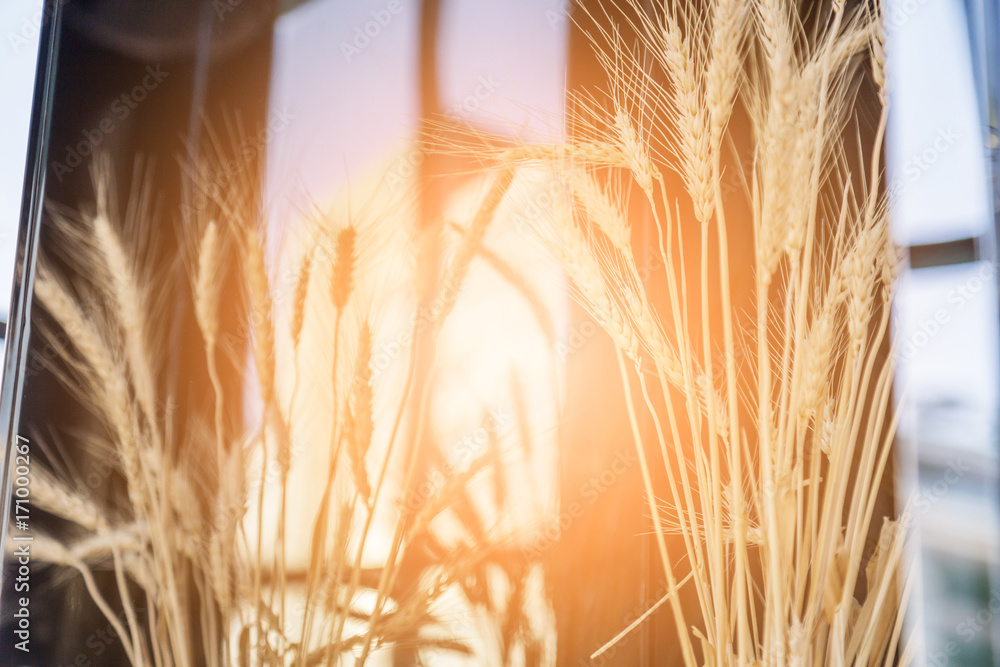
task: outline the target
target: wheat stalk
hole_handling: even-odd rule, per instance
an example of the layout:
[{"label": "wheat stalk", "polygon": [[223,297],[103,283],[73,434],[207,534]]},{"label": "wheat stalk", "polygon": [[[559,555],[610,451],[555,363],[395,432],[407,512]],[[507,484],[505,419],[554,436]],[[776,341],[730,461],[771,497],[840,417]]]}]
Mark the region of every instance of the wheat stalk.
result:
[{"label": "wheat stalk", "polygon": [[[494,506],[510,511],[502,442],[492,433],[487,451],[414,506],[431,436],[437,338],[478,257],[525,297],[548,340],[559,334],[532,283],[487,246],[487,232],[515,191],[521,169],[544,170],[565,187],[533,230],[564,268],[574,295],[615,344],[630,437],[638,454],[645,504],[668,593],[596,653],[608,650],[659,608],[671,615],[683,665],[881,665],[915,651],[901,628],[914,576],[904,563],[905,521],[876,513],[898,417],[890,410],[893,364],[887,349],[894,263],[879,164],[886,120],[883,39],[878,14],[834,3],[810,14],[787,0],[713,0],[702,7],[683,1],[630,6],[633,20],[605,14],[598,56],[611,82],[607,109],[590,93],[574,94],[573,135],[545,145],[500,145],[469,129],[468,140],[442,139],[442,149],[497,163],[489,185],[443,272],[421,260],[405,286],[418,285],[406,376],[392,391],[371,374],[379,338],[377,307],[367,302],[375,270],[364,250],[402,225],[388,213],[369,226],[354,218],[334,231],[332,266],[308,247],[285,286],[266,249],[268,224],[254,194],[230,178],[212,196],[211,213],[191,226],[193,315],[205,346],[185,362],[204,364],[216,399],[172,420],[160,412],[180,400],[157,382],[164,361],[153,343],[168,319],[157,307],[155,273],[143,267],[142,242],[114,215],[105,171],[97,171],[97,213],[86,217],[80,276],[71,282],[42,265],[34,293],[70,342],[46,334],[62,357],[60,376],[101,421],[98,440],[109,442],[127,493],[107,505],[83,498],[53,472],[38,476],[34,492],[39,508],[78,524],[82,539],[37,541],[39,559],[76,571],[117,630],[132,664],[363,665],[381,647],[394,642],[459,649],[452,636],[428,640],[434,605],[472,581],[490,590],[481,571],[507,566],[510,594],[498,625],[499,665],[518,662],[509,648],[520,639],[525,663],[538,651],[525,619],[528,561],[489,529],[469,507],[469,489],[492,466]],[[261,421],[240,435],[225,432],[224,417],[243,396],[223,396],[218,354],[229,353],[240,371],[256,371]],[[305,531],[288,530],[294,453],[312,448],[330,458],[319,503],[304,513]],[[322,438],[306,443],[316,401],[298,401],[300,375],[312,377],[299,357],[322,339],[331,377]],[[856,83],[869,76],[884,104],[874,139],[859,158],[845,148],[843,129],[858,123]],[[226,249],[235,247],[243,260],[233,265],[245,335],[228,339],[220,315]],[[640,210],[652,221],[660,266],[650,279],[639,267],[633,217]],[[392,540],[378,568],[366,568],[376,515],[389,517]],[[432,526],[451,507],[469,544],[443,546]],[[525,463],[532,454],[523,397],[516,377],[514,391]],[[722,179],[735,161],[743,165],[744,199],[726,192]],[[115,591],[97,586],[90,567],[111,561]],[[729,239],[739,224],[752,232],[753,247],[740,250]],[[150,627],[139,627],[135,591],[145,596]],[[752,285],[736,284],[736,271],[745,260],[753,270]],[[869,536],[881,528],[879,546],[862,571]],[[210,172],[197,170],[195,188],[214,190]],[[292,548],[309,562],[304,572],[293,570]],[[282,379],[285,361],[294,366],[289,396]],[[330,279],[326,290],[310,290],[317,276]],[[290,296],[287,321],[274,305]],[[417,373],[417,348],[430,350]],[[443,307],[423,312],[436,296]]]},{"label": "wheat stalk", "polygon": [[[494,155],[505,165],[546,165],[574,195],[538,231],[563,265],[583,305],[633,362],[646,350],[657,360],[662,399],[650,396],[641,370],[638,379],[645,409],[653,422],[667,487],[658,492],[653,481],[653,461],[640,430],[623,360],[619,357],[632,429],[668,590],[690,580],[697,604],[687,609],[668,593],[685,664],[811,664],[817,658],[832,664],[879,664],[894,659],[903,612],[895,596],[905,531],[890,530],[880,568],[870,568],[870,594],[853,600],[862,552],[872,525],[896,424],[888,408],[893,364],[884,356],[892,271],[884,197],[877,168],[886,115],[883,109],[868,164],[847,157],[839,131],[854,113],[850,81],[862,76],[856,56],[870,50],[876,88],[885,88],[877,14],[861,11],[848,15],[840,2],[814,16],[815,29],[804,26],[796,8],[780,0],[716,0],[703,12],[681,2],[646,10],[635,4],[623,19],[638,36],[643,53],[628,50],[614,22],[599,35],[612,47],[599,55],[611,82],[612,110],[584,109],[573,120],[586,131],[558,145],[507,149]],[[668,298],[655,302],[636,272],[628,215],[628,182],[635,183],[655,221]],[[754,143],[746,207],[722,195],[723,155],[737,100],[747,110]],[[742,306],[734,301],[728,231],[736,219],[754,231],[751,343],[740,350],[736,334]],[[686,193],[668,192],[655,155],[682,176]],[[683,537],[683,552],[669,554],[663,534],[668,519]],[[700,234],[685,235],[681,199],[689,206]],[[609,168],[624,185],[603,186],[594,175]],[[641,63],[645,55],[661,68],[669,87]],[[689,563],[689,580],[674,572],[681,557]],[[699,286],[697,301],[688,299],[688,275]],[[670,334],[660,325],[659,307],[669,312]],[[663,152],[652,149],[660,135],[673,142]],[[671,498],[666,517],[652,499]],[[858,174],[867,179],[860,193],[849,185]],[[737,355],[750,355],[750,372],[740,369]],[[722,288],[717,304],[709,298],[712,283]],[[748,53],[761,53],[760,62],[747,64]],[[697,258],[690,272],[683,258]]]}]

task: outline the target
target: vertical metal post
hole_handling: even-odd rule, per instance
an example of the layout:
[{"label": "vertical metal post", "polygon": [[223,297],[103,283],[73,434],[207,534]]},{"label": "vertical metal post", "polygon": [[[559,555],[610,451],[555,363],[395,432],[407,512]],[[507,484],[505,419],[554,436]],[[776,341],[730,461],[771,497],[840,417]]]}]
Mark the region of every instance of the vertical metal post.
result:
[{"label": "vertical metal post", "polygon": [[[40,226],[44,200],[48,147],[62,11],[64,0],[46,0],[43,11],[31,120],[14,269],[14,277],[5,343],[2,386],[0,390],[0,418],[4,431],[2,466],[0,544],[6,543],[12,493],[10,455],[18,433],[21,393],[31,326],[31,306]],[[0,568],[0,588],[2,588],[4,568]],[[0,614],[6,612],[0,599]]]}]

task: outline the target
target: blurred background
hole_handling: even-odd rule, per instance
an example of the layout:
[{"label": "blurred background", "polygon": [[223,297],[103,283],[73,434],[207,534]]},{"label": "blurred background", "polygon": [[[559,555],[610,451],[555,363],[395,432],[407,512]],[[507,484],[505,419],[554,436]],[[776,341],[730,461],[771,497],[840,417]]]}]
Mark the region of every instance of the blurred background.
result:
[{"label": "blurred background", "polygon": [[9,296],[11,290],[17,230],[21,207],[21,196],[25,173],[25,159],[28,148],[28,135],[42,18],[42,0],[12,0],[0,6],[0,31],[3,35],[3,46],[0,50],[0,84],[4,93],[4,101],[0,108],[0,211],[0,294],[0,317],[6,324]]},{"label": "blurred background", "polygon": [[909,250],[909,266],[901,277],[895,307],[896,336],[900,357],[895,396],[903,399],[897,450],[897,504],[912,500],[919,539],[922,588],[919,605],[927,665],[995,665],[1000,655],[1000,584],[998,574],[997,406],[998,392],[998,306],[996,270],[997,171],[1000,142],[997,128],[1000,25],[994,0],[886,1],[886,12],[891,94],[887,165],[894,239]]},{"label": "blurred background", "polygon": [[[290,0],[255,4],[232,1],[163,3],[67,0],[48,178],[52,200],[74,207],[88,186],[87,171],[73,155],[101,147],[160,170],[166,200],[182,201],[174,156],[211,140],[203,131],[206,120],[221,128],[236,120],[263,138],[253,148],[274,230],[273,243],[307,243],[294,235],[303,211],[289,194],[352,211],[364,200],[365,189],[377,182],[408,191],[417,179],[457,169],[422,157],[420,129],[439,114],[493,133],[543,137],[564,127],[564,95],[594,78],[579,56],[586,44],[571,20],[568,0]],[[995,0],[885,0],[891,91],[887,168],[894,240],[909,251],[909,263],[900,280],[893,325],[901,356],[896,391],[903,412],[897,450],[896,504],[913,503],[922,575],[914,630],[925,637],[925,665],[1000,665],[1000,523],[998,479],[998,400],[1000,396],[1000,322],[996,254],[997,212],[1000,206],[1000,4]],[[491,309],[460,303],[449,336],[447,363],[468,370],[435,413],[442,442],[457,442],[475,426],[466,416],[511,407],[496,388],[508,382],[518,349],[517,376],[531,388],[532,429],[550,435],[552,453],[523,487],[539,489],[530,509],[537,512],[574,498],[580,481],[607,467],[610,448],[551,431],[557,410],[586,409],[574,392],[581,378],[573,374],[600,353],[550,263],[528,252],[516,268],[548,279],[542,297],[553,312],[563,355],[553,364],[529,313],[504,304],[502,280],[485,272],[477,276],[476,289],[491,296]],[[631,610],[649,600],[655,583],[647,550],[625,563],[610,544],[576,544],[571,533],[553,551],[550,573],[560,664],[571,664],[618,631]],[[6,321],[24,173],[40,25],[45,18],[41,0],[6,0],[0,9],[0,316]],[[463,219],[461,211],[482,192],[482,183],[472,175],[416,202],[417,223],[437,214]],[[581,523],[639,532],[620,516],[641,516],[624,483],[601,499]],[[655,619],[622,649],[621,664],[658,664]],[[487,338],[499,352],[486,362],[469,354],[462,342]],[[497,248],[519,249],[514,219],[490,239]],[[578,443],[571,457],[556,454],[558,441]],[[134,167],[126,160],[116,166],[126,182]],[[601,575],[607,590],[579,585]],[[587,550],[588,562],[573,560],[572,550]]]}]

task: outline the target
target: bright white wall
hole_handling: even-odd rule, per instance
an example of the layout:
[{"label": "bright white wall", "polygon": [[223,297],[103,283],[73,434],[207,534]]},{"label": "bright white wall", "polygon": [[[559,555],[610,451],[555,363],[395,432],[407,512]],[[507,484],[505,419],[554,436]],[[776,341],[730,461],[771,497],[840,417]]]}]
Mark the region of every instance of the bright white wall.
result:
[{"label": "bright white wall", "polygon": [[13,276],[13,266],[20,209],[31,106],[38,45],[38,34],[41,21],[42,0],[4,0],[0,5],[0,90],[2,94],[0,105],[0,316],[6,321]]}]

